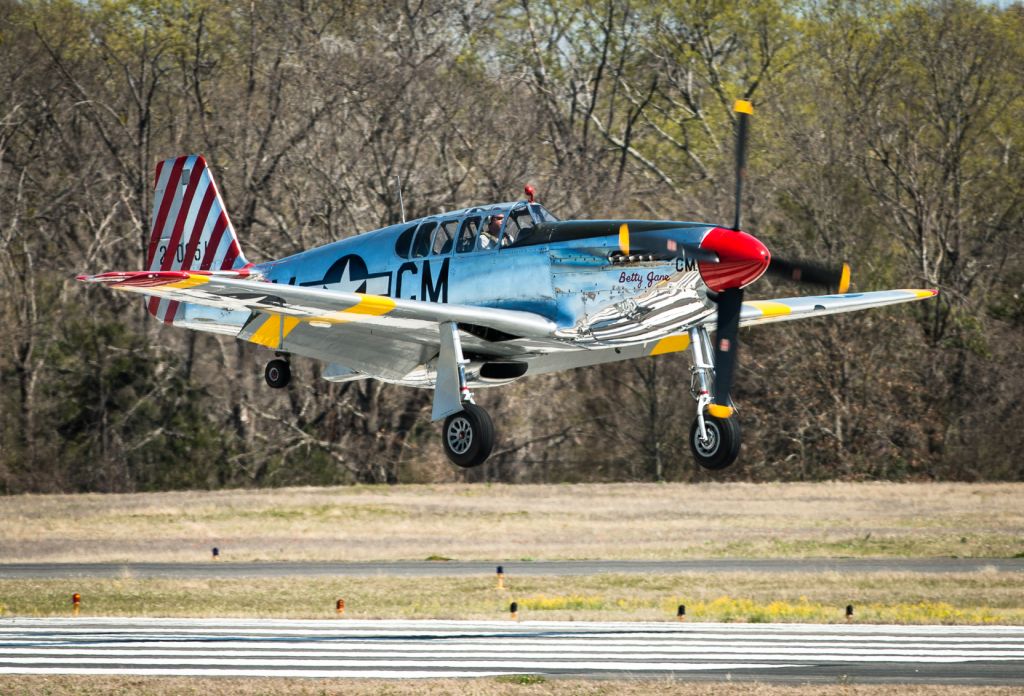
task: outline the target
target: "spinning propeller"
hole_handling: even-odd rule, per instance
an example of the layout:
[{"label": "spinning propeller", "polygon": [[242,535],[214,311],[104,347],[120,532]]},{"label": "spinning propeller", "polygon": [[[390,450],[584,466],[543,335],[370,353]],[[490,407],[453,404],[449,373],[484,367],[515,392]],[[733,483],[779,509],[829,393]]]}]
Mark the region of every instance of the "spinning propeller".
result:
[{"label": "spinning propeller", "polygon": [[736,113],[735,210],[732,228],[713,227],[697,245],[653,234],[639,234],[632,241],[628,224],[622,223],[619,228],[619,250],[611,259],[627,261],[641,261],[685,256],[696,261],[701,277],[718,305],[714,361],[715,375],[713,401],[707,406],[710,415],[720,418],[729,418],[733,411],[730,394],[735,372],[739,324],[745,287],[767,273],[790,281],[817,286],[843,294],[849,289],[850,269],[846,262],[837,268],[801,261],[790,261],[772,256],[764,244],[753,236],[741,231],[742,193],[746,170],[749,122],[754,110],[750,102],[738,99],[733,107]]},{"label": "spinning propeller", "polygon": [[796,282],[826,287],[845,294],[849,286],[850,268],[845,263],[838,269],[810,263],[774,258],[760,241],[740,230],[743,186],[746,169],[749,120],[754,111],[750,102],[739,100],[733,105],[737,116],[735,211],[732,229],[713,228],[700,244],[701,248],[718,254],[718,262],[699,262],[699,268],[706,285],[717,294],[718,311],[714,358],[715,376],[713,400],[707,409],[711,416],[727,419],[733,412],[730,395],[735,372],[739,322],[744,293],[743,288],[756,280],[765,272]]}]

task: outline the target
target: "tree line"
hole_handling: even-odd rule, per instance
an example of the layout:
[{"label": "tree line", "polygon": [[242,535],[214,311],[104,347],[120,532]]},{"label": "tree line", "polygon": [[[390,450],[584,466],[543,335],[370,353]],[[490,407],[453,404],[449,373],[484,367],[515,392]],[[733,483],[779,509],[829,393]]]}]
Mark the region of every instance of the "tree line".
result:
[{"label": "tree line", "polygon": [[[129,491],[167,488],[463,480],[514,481],[774,479],[1019,479],[1023,473],[1024,273],[1020,251],[1024,204],[1024,43],[1024,8],[963,0],[859,1],[395,0],[322,3],[113,0],[0,1],[0,429],[0,491]],[[409,218],[519,195],[532,182],[546,206],[561,218],[731,219],[734,99],[755,103],[744,225],[782,255],[854,264],[854,288],[939,287],[938,300],[851,315],[745,330],[736,391],[746,441],[739,466],[711,478],[692,464],[686,440],[693,413],[688,356],[680,354],[564,372],[477,394],[499,425],[494,457],[477,471],[455,471],[445,462],[429,415],[431,392],[372,382],[326,383],[315,361],[294,360],[295,379],[285,391],[266,390],[261,374],[267,351],[235,340],[166,328],[147,316],[140,300],[76,284],[75,274],[144,267],[155,163],[166,157],[200,151],[213,168],[247,257],[259,262],[397,222],[401,213],[395,181],[400,176]],[[794,288],[763,279],[749,298],[789,296]]]}]

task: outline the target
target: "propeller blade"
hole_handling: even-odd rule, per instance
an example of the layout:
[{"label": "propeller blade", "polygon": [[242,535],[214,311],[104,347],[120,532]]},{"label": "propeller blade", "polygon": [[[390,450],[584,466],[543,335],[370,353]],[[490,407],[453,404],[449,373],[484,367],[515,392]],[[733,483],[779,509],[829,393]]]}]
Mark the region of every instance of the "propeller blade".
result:
[{"label": "propeller blade", "polygon": [[715,376],[713,401],[708,407],[708,412],[713,416],[720,418],[729,418],[733,412],[730,396],[737,360],[739,322],[744,293],[741,288],[730,288],[719,293],[717,298],[718,308],[716,337],[714,357]]},{"label": "propeller blade", "polygon": [[733,230],[740,230],[741,220],[742,189],[746,173],[748,130],[749,120],[753,113],[753,108],[751,102],[743,100],[737,100],[734,105],[734,111],[737,115],[736,130],[737,139],[736,146],[736,158],[735,209]]},{"label": "propeller blade", "polygon": [[844,262],[839,268],[829,267],[801,261],[789,261],[773,256],[769,265],[767,272],[774,276],[796,282],[814,285],[837,290],[840,295],[848,291],[850,283],[850,265]]}]

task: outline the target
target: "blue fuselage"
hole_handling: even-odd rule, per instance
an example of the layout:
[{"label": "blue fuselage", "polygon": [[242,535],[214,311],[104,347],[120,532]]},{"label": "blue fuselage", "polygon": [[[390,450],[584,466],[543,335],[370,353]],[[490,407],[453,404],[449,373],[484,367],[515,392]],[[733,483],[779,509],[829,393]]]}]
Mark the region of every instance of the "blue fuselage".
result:
[{"label": "blue fuselage", "polygon": [[[403,299],[482,306],[528,311],[554,320],[566,339],[584,342],[614,340],[615,344],[648,339],[678,328],[678,321],[655,322],[634,331],[610,331],[641,320],[644,312],[688,307],[687,315],[710,308],[696,261],[682,253],[664,252],[665,241],[671,239],[697,247],[711,226],[681,222],[613,221],[555,221],[544,213],[525,215],[531,208],[521,203],[469,209],[394,225],[257,266],[255,270],[272,282],[379,295]],[[487,220],[503,216],[503,225],[490,225],[494,239],[486,245]],[[628,224],[628,241],[621,236],[622,223]]]}]

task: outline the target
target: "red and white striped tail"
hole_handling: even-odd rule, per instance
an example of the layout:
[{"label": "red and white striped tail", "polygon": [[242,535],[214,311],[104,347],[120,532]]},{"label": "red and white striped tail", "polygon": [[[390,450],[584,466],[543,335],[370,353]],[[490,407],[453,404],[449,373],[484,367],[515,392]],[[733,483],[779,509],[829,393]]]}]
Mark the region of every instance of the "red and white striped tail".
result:
[{"label": "red and white striped tail", "polygon": [[[150,271],[185,270],[232,270],[249,265],[242,252],[219,191],[203,157],[197,154],[164,160],[156,166],[151,235],[145,268]],[[150,297],[146,299],[148,311],[162,321],[172,323],[181,309],[178,301]]]}]

